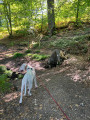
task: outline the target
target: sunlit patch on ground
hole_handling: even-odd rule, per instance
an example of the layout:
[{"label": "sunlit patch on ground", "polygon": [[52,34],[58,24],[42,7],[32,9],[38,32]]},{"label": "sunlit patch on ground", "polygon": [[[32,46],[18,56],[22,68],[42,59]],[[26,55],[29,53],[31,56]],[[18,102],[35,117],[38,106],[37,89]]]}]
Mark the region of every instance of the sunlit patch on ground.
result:
[{"label": "sunlit patch on ground", "polygon": [[52,79],[49,78],[44,80],[46,80],[46,82],[48,82]]},{"label": "sunlit patch on ground", "polygon": [[66,61],[67,64],[74,63],[78,62],[76,61],[78,60],[74,57],[71,58],[67,60]]},{"label": "sunlit patch on ground", "polygon": [[72,80],[76,82],[77,81],[81,79],[80,75],[78,74],[76,74],[72,76]]},{"label": "sunlit patch on ground", "polygon": [[5,102],[9,102],[19,97],[20,96],[20,92],[13,92],[15,93],[11,93],[4,96],[3,99]]},{"label": "sunlit patch on ground", "polygon": [[2,109],[0,109],[0,114],[3,114],[4,110]]}]

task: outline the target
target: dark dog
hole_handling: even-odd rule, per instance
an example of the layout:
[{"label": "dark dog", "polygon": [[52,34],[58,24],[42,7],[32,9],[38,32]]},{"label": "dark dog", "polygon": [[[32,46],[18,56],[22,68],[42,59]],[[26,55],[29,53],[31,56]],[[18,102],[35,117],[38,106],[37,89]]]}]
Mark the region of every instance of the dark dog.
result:
[{"label": "dark dog", "polygon": [[54,67],[56,67],[57,64],[60,64],[60,51],[57,49],[55,49],[52,53],[48,61],[48,66],[49,64],[51,68]]}]

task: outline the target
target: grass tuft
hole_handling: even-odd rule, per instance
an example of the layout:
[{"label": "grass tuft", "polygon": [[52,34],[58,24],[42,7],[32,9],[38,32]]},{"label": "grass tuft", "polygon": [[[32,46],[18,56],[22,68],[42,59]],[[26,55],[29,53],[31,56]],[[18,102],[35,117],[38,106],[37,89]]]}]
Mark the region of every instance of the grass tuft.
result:
[{"label": "grass tuft", "polygon": [[46,55],[33,54],[32,57],[34,59],[40,61],[40,60],[44,60],[49,57]]},{"label": "grass tuft", "polygon": [[31,53],[31,50],[29,49],[24,52],[26,53]]},{"label": "grass tuft", "polygon": [[19,58],[24,56],[24,54],[20,53],[14,53],[13,58],[18,58],[19,56]]}]

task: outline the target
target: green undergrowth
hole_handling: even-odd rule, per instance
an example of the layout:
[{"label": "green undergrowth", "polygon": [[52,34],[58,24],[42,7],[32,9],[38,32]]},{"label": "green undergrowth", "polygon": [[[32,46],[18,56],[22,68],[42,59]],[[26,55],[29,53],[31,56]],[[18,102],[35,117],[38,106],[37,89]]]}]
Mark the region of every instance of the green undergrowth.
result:
[{"label": "green undergrowth", "polygon": [[47,56],[49,55],[45,55],[43,54],[44,55],[39,54],[35,53],[37,54],[33,54],[29,53],[25,56],[31,57],[33,59],[38,60],[36,61],[44,60],[49,57]]},{"label": "green undergrowth", "polygon": [[88,56],[88,61],[90,61],[90,56]]},{"label": "green undergrowth", "polygon": [[7,70],[6,66],[2,65],[0,67],[0,74],[5,74],[10,77],[12,75],[12,71],[11,70]]},{"label": "green undergrowth", "polygon": [[29,49],[24,52],[26,53],[31,53],[31,50]]},{"label": "green undergrowth", "polygon": [[39,48],[39,43],[34,43],[36,44],[33,44],[32,48],[35,49],[35,48]]},{"label": "green undergrowth", "polygon": [[55,40],[54,42],[54,40],[49,43],[49,47],[53,47],[57,48],[55,47],[62,49],[66,49],[67,51],[68,47],[70,49],[70,53],[76,54],[83,53],[87,53],[88,51],[88,44],[87,46],[88,42],[89,40],[90,42],[90,36],[88,35],[82,35],[82,36],[68,37],[64,37],[60,39]]},{"label": "green undergrowth", "polygon": [[0,74],[0,91],[2,92],[6,92],[10,91],[11,83],[9,83],[9,79],[8,79],[6,74],[2,74],[1,76]]},{"label": "green undergrowth", "polygon": [[16,53],[18,52],[14,53],[13,57],[14,59],[17,58],[24,57],[24,54],[22,53]]},{"label": "green undergrowth", "polygon": [[20,30],[16,30],[15,32],[18,37],[18,35],[21,36],[19,35],[24,36],[28,35],[27,29],[18,29]]},{"label": "green undergrowth", "polygon": [[29,53],[24,56],[26,56],[31,57],[32,55],[32,53]]},{"label": "green undergrowth", "polygon": [[48,58],[48,55],[42,55],[38,54],[34,54],[33,53],[32,58],[38,61],[42,60],[46,60],[44,59]]},{"label": "green undergrowth", "polygon": [[40,54],[40,50],[35,50],[35,53],[31,53],[31,50],[27,50],[27,51],[24,52],[26,53],[14,53],[13,57],[14,59],[23,57],[27,56],[38,61],[43,60],[44,60],[49,57],[47,56],[49,55]]},{"label": "green undergrowth", "polygon": [[2,65],[0,67],[0,74],[4,73],[7,69],[6,70],[6,66]]}]

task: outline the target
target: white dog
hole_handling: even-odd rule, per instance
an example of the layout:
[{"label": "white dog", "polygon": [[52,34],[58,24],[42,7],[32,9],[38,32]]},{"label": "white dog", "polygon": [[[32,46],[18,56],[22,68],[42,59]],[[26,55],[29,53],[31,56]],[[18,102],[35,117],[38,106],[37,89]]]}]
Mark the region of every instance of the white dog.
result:
[{"label": "white dog", "polygon": [[28,85],[28,95],[31,96],[31,91],[30,93],[33,83],[33,81],[34,79],[35,87],[39,87],[37,85],[36,76],[35,69],[34,68],[29,66],[29,65],[25,63],[24,62],[21,66],[19,71],[26,71],[26,73],[23,78],[22,81],[21,90],[21,94],[19,103],[22,103],[23,92],[24,90],[24,97],[26,94],[26,90],[27,92],[26,88]]}]

